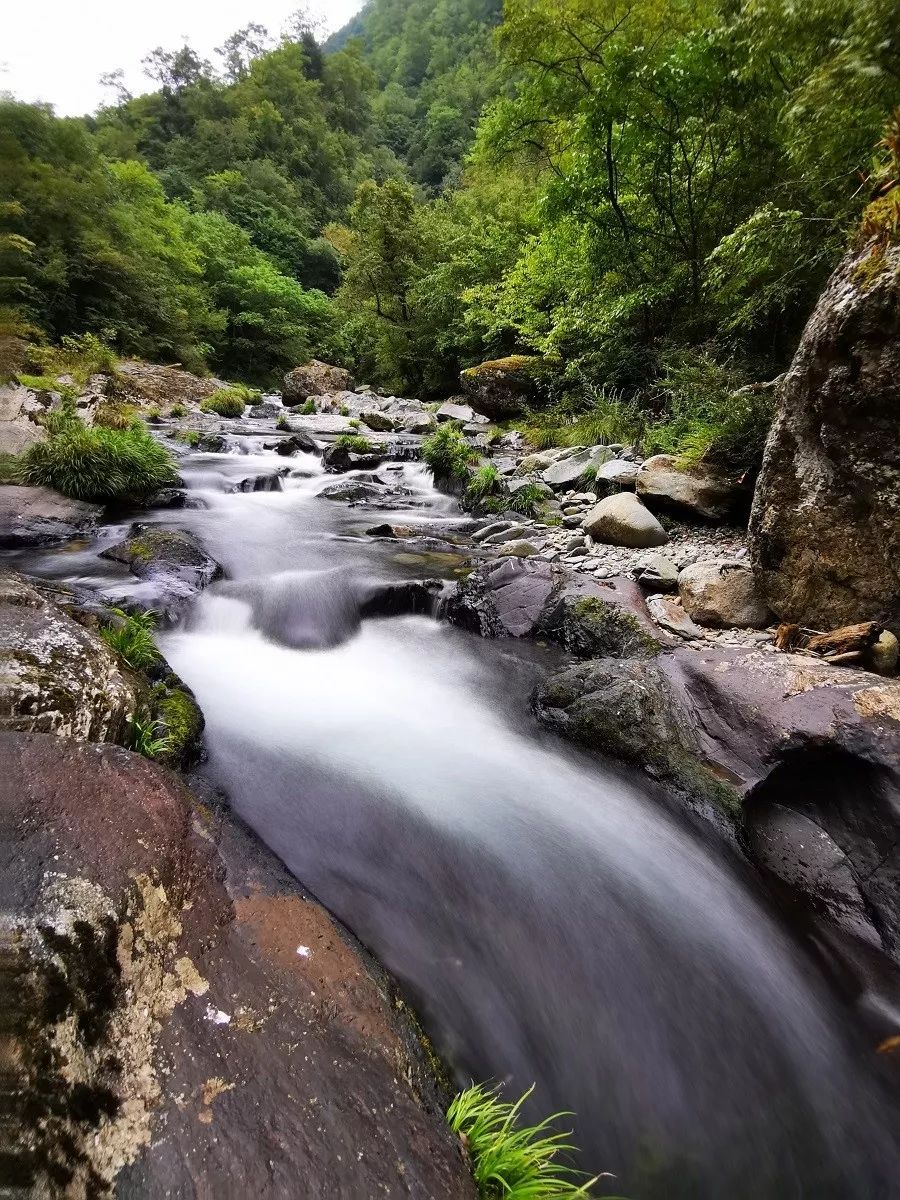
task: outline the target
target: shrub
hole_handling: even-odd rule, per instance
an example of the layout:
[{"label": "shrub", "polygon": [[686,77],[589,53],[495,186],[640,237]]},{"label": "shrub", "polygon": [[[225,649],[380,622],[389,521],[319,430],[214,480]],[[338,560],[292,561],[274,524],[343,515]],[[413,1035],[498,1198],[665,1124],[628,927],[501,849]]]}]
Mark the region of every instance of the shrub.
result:
[{"label": "shrub", "polygon": [[176,403],[171,406],[169,413],[169,417],[177,419],[186,416],[186,409],[184,405],[180,403]]},{"label": "shrub", "polygon": [[311,396],[305,402],[300,409],[300,413],[303,415],[316,415],[317,409],[315,402]]},{"label": "shrub", "polygon": [[258,392],[241,385],[237,385],[227,388],[219,389],[200,403],[201,411],[207,413],[215,413],[223,417],[236,418],[242,416],[246,406],[254,402],[259,396]]},{"label": "shrub", "polygon": [[153,665],[161,657],[153,640],[153,634],[156,624],[155,614],[151,612],[129,614],[119,608],[114,608],[110,610],[117,620],[101,628],[101,635],[108,645],[134,670],[143,670]]},{"label": "shrub", "polygon": [[25,484],[47,486],[73,498],[100,501],[144,496],[176,481],[176,470],[171,455],[140,425],[121,430],[95,426],[87,429],[71,412],[59,410],[48,415],[45,423],[50,435],[46,441],[30,446],[22,456],[19,476]]},{"label": "shrub", "polygon": [[355,429],[359,428],[361,424],[360,418],[351,418],[349,422],[350,426]]},{"label": "shrub", "polygon": [[473,1173],[481,1200],[588,1200],[590,1187],[597,1181],[557,1162],[559,1156],[572,1153],[574,1149],[565,1133],[552,1132],[552,1123],[567,1114],[558,1113],[533,1126],[519,1126],[521,1108],[533,1088],[512,1104],[499,1099],[499,1090],[473,1086],[457,1095],[448,1109],[447,1119],[451,1129],[463,1139],[472,1161]]},{"label": "shrub", "polygon": [[545,498],[545,492],[536,484],[526,484],[510,496],[509,506],[512,510],[526,516],[535,516]]},{"label": "shrub", "polygon": [[463,499],[464,506],[472,507],[498,491],[500,486],[500,476],[495,465],[485,465],[471,475],[469,479]]},{"label": "shrub", "polygon": [[94,414],[94,425],[112,429],[122,430],[132,428],[136,420],[135,411],[132,406],[116,401],[103,401],[97,408]]},{"label": "shrub", "polygon": [[31,346],[27,356],[42,376],[71,375],[78,385],[84,385],[92,374],[116,375],[119,360],[110,347],[94,334],[64,336],[58,346]]},{"label": "shrub", "polygon": [[339,411],[341,416],[349,417],[350,413],[350,409],[346,406],[342,406]]},{"label": "shrub", "polygon": [[282,431],[290,431],[291,427],[286,415],[280,414],[276,421],[276,429]]},{"label": "shrub", "polygon": [[175,438],[189,446],[196,447],[199,443],[201,439],[201,435],[200,431],[191,429],[192,430],[178,430],[174,435]]},{"label": "shrub", "polygon": [[477,462],[478,455],[469,445],[457,427],[450,422],[438,426],[437,430],[425,439],[422,446],[423,457],[436,479],[456,480],[462,482],[468,482],[473,462]]}]

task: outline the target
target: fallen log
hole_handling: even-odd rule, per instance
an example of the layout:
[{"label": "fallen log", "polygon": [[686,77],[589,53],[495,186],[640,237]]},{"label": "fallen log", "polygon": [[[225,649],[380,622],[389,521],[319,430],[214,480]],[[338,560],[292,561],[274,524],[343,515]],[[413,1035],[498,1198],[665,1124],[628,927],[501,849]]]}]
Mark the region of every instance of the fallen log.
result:
[{"label": "fallen log", "polygon": [[827,633],[812,636],[806,641],[805,649],[829,658],[851,654],[862,655],[872,647],[882,632],[882,627],[876,622],[865,622],[843,627]]}]

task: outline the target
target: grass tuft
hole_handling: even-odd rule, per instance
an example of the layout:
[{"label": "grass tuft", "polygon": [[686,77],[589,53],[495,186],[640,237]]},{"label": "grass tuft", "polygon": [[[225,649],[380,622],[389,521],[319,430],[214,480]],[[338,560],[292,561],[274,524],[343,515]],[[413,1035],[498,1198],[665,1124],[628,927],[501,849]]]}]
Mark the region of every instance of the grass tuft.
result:
[{"label": "grass tuft", "polygon": [[438,426],[437,430],[426,438],[422,445],[423,457],[436,479],[454,480],[467,483],[471,474],[472,464],[478,461],[477,452],[470,446],[456,426],[451,421]]},{"label": "grass tuft", "polygon": [[160,758],[169,752],[171,741],[170,737],[160,732],[164,727],[160,720],[149,717],[139,717],[135,715],[129,723],[129,748],[151,760]]},{"label": "grass tuft", "polygon": [[588,1189],[597,1181],[558,1162],[560,1156],[571,1154],[574,1150],[567,1134],[553,1131],[552,1124],[565,1114],[555,1114],[534,1126],[519,1126],[521,1108],[533,1089],[511,1104],[500,1099],[499,1089],[472,1086],[456,1096],[446,1114],[450,1128],[462,1139],[471,1157],[473,1173],[481,1200],[587,1200],[591,1194]]},{"label": "grass tuft", "polygon": [[160,655],[152,636],[156,625],[156,616],[152,611],[130,614],[119,608],[112,608],[111,612],[117,620],[103,627],[100,632],[105,642],[133,669],[139,671],[146,669],[158,661]]},{"label": "grass tuft", "polygon": [[259,392],[241,385],[237,385],[227,388],[219,389],[201,402],[200,408],[203,413],[214,413],[220,416],[230,418],[238,418],[242,416],[246,406],[255,402],[259,397]]},{"label": "grass tuft", "polygon": [[501,478],[495,466],[489,464],[482,467],[471,475],[463,499],[463,505],[469,507],[473,506],[499,491]]},{"label": "grass tuft", "polygon": [[151,437],[143,426],[115,429],[98,426],[88,428],[71,412],[60,409],[49,413],[44,422],[50,436],[46,441],[31,445],[21,457],[18,474],[22,482],[34,486],[47,486],[75,499],[103,501],[121,498],[146,496],[175,481],[177,477],[174,463],[168,451]]},{"label": "grass tuft", "polygon": [[547,496],[542,488],[535,484],[527,484],[511,495],[509,503],[509,507],[516,512],[529,517],[535,516]]}]

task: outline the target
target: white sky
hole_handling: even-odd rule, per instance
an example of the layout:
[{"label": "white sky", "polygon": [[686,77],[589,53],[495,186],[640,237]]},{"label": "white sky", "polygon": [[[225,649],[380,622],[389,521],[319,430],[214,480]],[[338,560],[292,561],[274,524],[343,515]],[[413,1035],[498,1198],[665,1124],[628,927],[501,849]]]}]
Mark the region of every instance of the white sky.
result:
[{"label": "white sky", "polygon": [[[141,72],[141,59],[158,45],[170,50],[179,47],[185,38],[202,57],[213,58],[212,52],[228,34],[254,21],[278,35],[287,17],[300,6],[300,0],[137,0],[0,0],[0,91],[12,92],[19,100],[51,102],[59,115],[80,115],[95,110],[100,102],[112,96],[98,85],[100,75],[120,67],[125,71],[125,84],[135,95],[155,87]],[[311,15],[323,19],[326,33],[339,28],[362,6],[362,0],[311,0],[304,6]]]}]

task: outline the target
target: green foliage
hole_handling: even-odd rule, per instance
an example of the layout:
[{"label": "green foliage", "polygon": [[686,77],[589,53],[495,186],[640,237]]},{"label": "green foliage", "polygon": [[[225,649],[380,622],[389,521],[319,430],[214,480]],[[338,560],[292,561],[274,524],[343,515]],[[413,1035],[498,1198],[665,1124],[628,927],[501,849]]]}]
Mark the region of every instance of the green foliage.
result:
[{"label": "green foliage", "polygon": [[376,445],[363,435],[340,434],[333,443],[336,448],[346,449],[352,452],[360,454],[366,454],[378,451],[383,448],[381,445]]},{"label": "green foliage", "polygon": [[240,385],[227,388],[219,389],[203,400],[200,405],[201,411],[205,413],[214,413],[223,417],[237,418],[242,416],[247,405],[253,403],[258,397],[259,393]]},{"label": "green foliage", "polygon": [[452,481],[468,484],[472,464],[478,461],[478,455],[466,441],[459,429],[451,422],[445,422],[423,441],[422,448],[423,459],[431,470],[436,480]]},{"label": "green foliage", "polygon": [[575,1200],[590,1197],[589,1189],[596,1181],[564,1165],[558,1159],[571,1155],[574,1150],[565,1133],[554,1132],[553,1124],[569,1114],[558,1113],[533,1126],[521,1125],[521,1108],[533,1089],[529,1089],[518,1101],[511,1103],[500,1100],[500,1089],[489,1089],[475,1085],[458,1094],[448,1109],[447,1118],[450,1128],[462,1138],[471,1158],[475,1180],[481,1200]]},{"label": "green foliage", "polygon": [[117,375],[118,369],[118,359],[114,352],[100,337],[89,333],[81,335],[64,335],[58,345],[32,345],[29,349],[29,360],[46,376],[56,377],[69,374],[78,386],[84,386],[93,374]]},{"label": "green foliage", "polygon": [[164,727],[160,719],[135,715],[129,723],[129,745],[132,750],[152,760],[160,759],[167,755],[171,747],[171,739],[164,731]]},{"label": "green foliage", "polygon": [[195,447],[199,444],[202,435],[199,430],[193,429],[188,429],[184,430],[179,430],[173,435],[176,439],[191,447]]},{"label": "green foliage", "polygon": [[509,502],[509,506],[513,511],[529,517],[535,516],[544,502],[546,497],[541,487],[535,484],[526,484],[511,495]]},{"label": "green foliage", "polygon": [[98,405],[94,413],[94,425],[112,429],[123,430],[133,428],[137,419],[135,410],[133,406],[117,401],[105,401]]},{"label": "green foliage", "polygon": [[0,452],[0,484],[15,484],[20,482],[20,457],[8,452]]},{"label": "green foliage", "polygon": [[69,413],[52,413],[47,422],[49,436],[46,441],[33,444],[22,454],[19,475],[24,483],[37,486],[47,486],[73,498],[100,501],[146,496],[175,481],[176,471],[171,455],[140,426],[122,430],[99,427],[88,428]]},{"label": "green foliage", "polygon": [[184,405],[180,403],[174,403],[169,410],[169,416],[174,419],[183,418],[186,414],[186,409]]},{"label": "green foliage", "polygon": [[288,419],[286,415],[280,414],[276,421],[276,428],[280,431],[290,431],[291,427]]},{"label": "green foliage", "polygon": [[160,656],[153,638],[156,622],[155,614],[150,611],[141,613],[129,614],[118,607],[110,610],[116,620],[104,626],[101,630],[101,635],[108,645],[134,670],[142,671],[155,664]]},{"label": "green foliage", "polygon": [[301,415],[315,415],[317,411],[316,403],[312,397],[309,397],[300,408]]},{"label": "green foliage", "polygon": [[495,466],[487,464],[470,475],[463,498],[464,507],[473,507],[501,489],[501,479],[500,474]]}]

